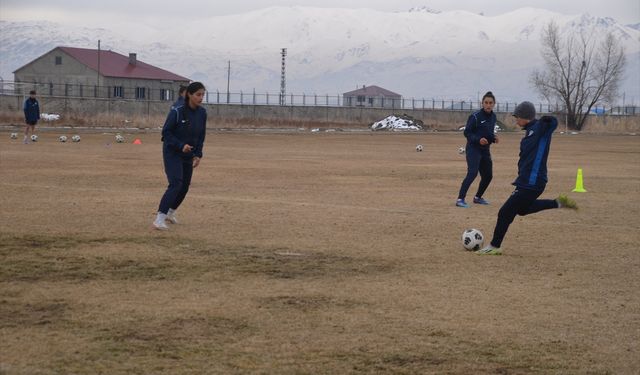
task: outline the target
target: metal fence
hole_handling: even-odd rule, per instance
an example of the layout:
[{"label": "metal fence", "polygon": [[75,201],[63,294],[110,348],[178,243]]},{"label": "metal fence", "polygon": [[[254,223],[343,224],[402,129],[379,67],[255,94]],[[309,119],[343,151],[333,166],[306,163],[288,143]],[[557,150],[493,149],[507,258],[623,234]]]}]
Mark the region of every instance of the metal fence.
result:
[{"label": "metal fence", "polygon": [[[351,107],[396,109],[466,111],[478,110],[482,108],[481,102],[472,100],[421,98],[406,98],[394,99],[388,98],[376,101],[376,105],[362,105],[356,104],[339,94],[332,95],[326,94],[298,94],[290,93],[281,98],[281,93],[257,92],[223,92],[217,91],[206,91],[204,102],[210,104],[249,105],[319,106],[324,107]],[[120,100],[173,101],[179,94],[170,90],[134,87],[82,85],[74,84],[41,84],[5,81],[0,81],[0,94],[11,94],[28,95],[29,90],[35,89],[38,96],[86,98],[98,98]],[[640,106],[597,106],[591,109],[591,113],[595,115],[640,115]],[[564,107],[558,103],[539,103],[535,105],[538,113],[564,113]],[[494,112],[505,113],[512,112],[519,103],[513,102],[497,102],[494,108]]]}]

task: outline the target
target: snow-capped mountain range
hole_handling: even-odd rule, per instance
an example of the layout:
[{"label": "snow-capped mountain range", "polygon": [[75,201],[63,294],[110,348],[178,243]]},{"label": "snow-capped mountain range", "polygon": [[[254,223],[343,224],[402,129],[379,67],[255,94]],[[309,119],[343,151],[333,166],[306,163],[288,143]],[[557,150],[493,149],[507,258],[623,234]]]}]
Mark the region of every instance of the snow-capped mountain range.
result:
[{"label": "snow-capped mountain range", "polygon": [[88,28],[42,21],[18,22],[0,21],[0,76],[6,81],[13,80],[13,71],[57,46],[96,48],[100,39],[102,48],[125,54],[136,52],[140,60],[205,83],[209,91],[226,91],[228,60],[231,64],[231,92],[280,92],[281,48],[287,48],[286,66],[287,92],[338,95],[364,85],[378,85],[409,98],[472,99],[491,89],[501,101],[538,100],[529,82],[530,71],[541,66],[540,41],[542,30],[553,19],[564,32],[594,32],[594,36],[612,32],[625,46],[627,57],[626,77],[621,89],[629,103],[633,97],[640,104],[640,31],[637,25],[622,25],[610,18],[593,17],[587,14],[569,16],[541,9],[525,8],[497,16],[490,17],[464,11],[441,12],[424,7],[404,12],[383,12],[367,9],[341,9],[298,7],[272,7],[237,15],[221,16],[190,22],[188,28],[171,27],[160,30],[145,29],[136,34],[98,28]]}]

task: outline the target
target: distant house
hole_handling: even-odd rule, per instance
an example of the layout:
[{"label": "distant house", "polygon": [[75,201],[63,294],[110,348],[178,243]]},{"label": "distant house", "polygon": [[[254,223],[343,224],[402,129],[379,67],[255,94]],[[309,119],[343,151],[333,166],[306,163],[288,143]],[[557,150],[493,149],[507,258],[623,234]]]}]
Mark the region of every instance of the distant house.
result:
[{"label": "distant house", "polygon": [[362,88],[352,91],[343,94],[343,106],[349,106],[389,108],[400,108],[402,96],[401,95],[375,85],[363,86]]},{"label": "distant house", "polygon": [[104,50],[64,47],[57,47],[14,71],[15,81],[25,91],[36,89],[39,95],[115,98],[147,100],[173,100],[177,98],[179,86],[188,84],[190,79],[138,60],[136,53],[130,53],[128,57],[109,50]]}]

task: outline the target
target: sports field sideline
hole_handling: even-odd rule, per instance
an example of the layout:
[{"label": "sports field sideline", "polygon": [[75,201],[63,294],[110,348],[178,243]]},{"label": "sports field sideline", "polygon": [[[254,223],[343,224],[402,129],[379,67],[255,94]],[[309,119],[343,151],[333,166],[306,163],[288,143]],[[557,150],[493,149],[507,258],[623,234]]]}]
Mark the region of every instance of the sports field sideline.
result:
[{"label": "sports field sideline", "polygon": [[[499,208],[513,189],[521,132],[503,133],[500,144],[493,146],[494,179],[485,196],[492,204],[464,209],[453,206],[467,165],[457,149],[465,143],[461,133],[296,133],[284,134],[210,131],[207,136],[202,163],[195,171],[191,190],[179,212],[180,223],[166,233],[153,230],[151,224],[165,186],[159,133],[125,134],[126,143],[114,144],[114,134],[81,133],[81,143],[59,143],[57,132],[41,132],[39,142],[27,145],[0,134],[0,374],[104,373],[109,374],[349,374],[372,373],[411,374],[637,374],[640,370],[640,251],[640,136],[554,135],[549,158],[549,183],[542,198],[554,198],[563,191],[578,201],[580,211],[553,210],[515,220],[503,244],[504,256],[483,257],[464,251],[459,238],[465,228],[477,228],[490,238]],[[578,168],[583,168],[586,193],[572,193]],[[142,145],[130,143],[140,137]]]}]

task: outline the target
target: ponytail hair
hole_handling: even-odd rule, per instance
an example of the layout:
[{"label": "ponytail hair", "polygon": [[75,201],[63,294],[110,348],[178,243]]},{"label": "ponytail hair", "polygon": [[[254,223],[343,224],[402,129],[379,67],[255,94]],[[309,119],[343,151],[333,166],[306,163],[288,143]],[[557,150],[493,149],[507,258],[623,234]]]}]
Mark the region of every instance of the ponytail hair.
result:
[{"label": "ponytail hair", "polygon": [[206,90],[205,86],[200,82],[193,82],[188,85],[186,89],[185,102],[185,106],[189,105],[190,94],[191,95],[195,93],[199,90],[202,89]]},{"label": "ponytail hair", "polygon": [[493,99],[493,100],[495,104],[496,100],[495,97],[491,91],[486,92],[482,98],[482,100],[483,102],[485,98],[489,97]]}]

